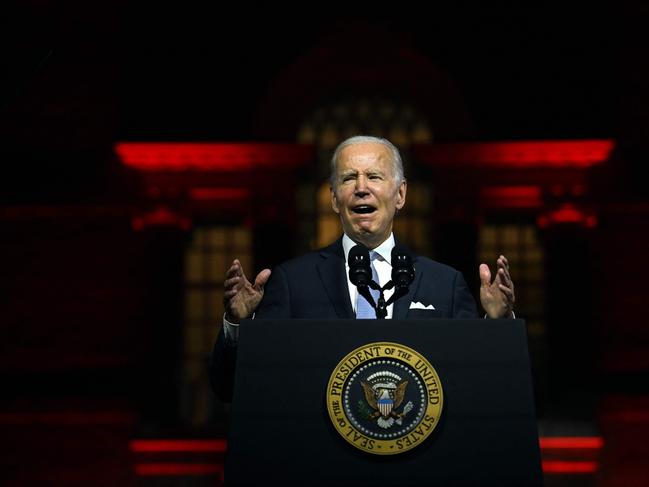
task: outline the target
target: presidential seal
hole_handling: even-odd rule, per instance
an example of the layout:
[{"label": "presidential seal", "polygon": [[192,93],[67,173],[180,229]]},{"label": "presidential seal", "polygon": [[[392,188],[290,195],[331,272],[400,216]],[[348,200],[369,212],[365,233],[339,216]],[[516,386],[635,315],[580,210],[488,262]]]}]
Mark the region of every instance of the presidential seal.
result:
[{"label": "presidential seal", "polygon": [[368,344],[354,350],[341,360],[331,375],[327,388],[327,408],[332,423],[341,436],[355,447],[368,453],[386,455],[402,453],[418,446],[430,435],[438,423],[442,411],[443,399],[441,383],[436,371],[426,359],[413,349],[396,343],[382,342]]}]

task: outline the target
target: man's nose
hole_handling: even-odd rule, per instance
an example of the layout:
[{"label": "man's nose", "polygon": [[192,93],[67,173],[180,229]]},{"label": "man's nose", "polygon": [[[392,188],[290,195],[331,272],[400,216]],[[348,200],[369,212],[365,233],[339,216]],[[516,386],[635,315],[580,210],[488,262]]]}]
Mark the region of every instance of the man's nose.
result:
[{"label": "man's nose", "polygon": [[367,180],[364,176],[360,175],[356,180],[355,193],[358,194],[364,194],[368,193],[367,186]]}]

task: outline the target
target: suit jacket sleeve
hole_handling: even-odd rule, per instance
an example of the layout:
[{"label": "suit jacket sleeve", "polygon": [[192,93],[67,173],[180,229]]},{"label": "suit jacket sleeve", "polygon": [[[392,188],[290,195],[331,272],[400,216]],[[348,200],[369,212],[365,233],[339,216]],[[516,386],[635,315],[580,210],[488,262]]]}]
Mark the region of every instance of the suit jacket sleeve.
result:
[{"label": "suit jacket sleeve", "polygon": [[463,276],[460,272],[457,272],[455,277],[454,288],[452,312],[452,318],[463,319],[473,319],[478,317],[478,312],[475,300],[470,292],[467,284]]},{"label": "suit jacket sleeve", "polygon": [[[228,343],[222,327],[208,361],[208,375],[212,389],[218,398],[226,402],[231,402],[233,393],[237,353],[236,344]],[[263,299],[255,313],[255,318],[276,319],[291,318],[289,288],[285,273],[280,265],[273,272],[269,281],[265,287]]]},{"label": "suit jacket sleeve", "polygon": [[222,327],[208,361],[208,374],[211,386],[213,391],[218,398],[225,402],[231,402],[233,391],[237,351],[237,347],[229,344],[226,339],[223,328]]},{"label": "suit jacket sleeve", "polygon": [[268,283],[267,284],[264,291],[264,296],[255,314],[255,318],[266,319],[288,319],[293,317],[291,310],[290,302],[291,296],[287,276],[281,264],[275,268]]}]

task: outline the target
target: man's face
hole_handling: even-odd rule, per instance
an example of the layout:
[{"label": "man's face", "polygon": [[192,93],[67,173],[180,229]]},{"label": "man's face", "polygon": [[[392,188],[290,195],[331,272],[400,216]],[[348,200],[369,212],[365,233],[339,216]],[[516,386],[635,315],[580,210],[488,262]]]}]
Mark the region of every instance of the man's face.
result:
[{"label": "man's face", "polygon": [[340,216],[344,232],[353,240],[370,248],[374,248],[382,243],[391,234],[393,219],[397,209],[401,209],[405,204],[406,182],[397,184],[391,159],[391,154],[387,147],[378,143],[362,143],[348,146],[341,151],[337,165],[335,186],[332,190],[332,208]]}]

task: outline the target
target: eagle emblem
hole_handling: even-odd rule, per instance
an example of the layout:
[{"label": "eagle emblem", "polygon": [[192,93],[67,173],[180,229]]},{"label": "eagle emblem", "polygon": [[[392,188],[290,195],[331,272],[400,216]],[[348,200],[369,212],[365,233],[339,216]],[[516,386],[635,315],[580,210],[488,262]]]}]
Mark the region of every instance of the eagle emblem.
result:
[{"label": "eagle emblem", "polygon": [[435,370],[425,357],[415,350],[399,343],[387,342],[376,342],[363,345],[347,354],[334,369],[327,385],[327,409],[333,425],[342,438],[358,449],[371,454],[382,455],[400,454],[418,446],[430,435],[437,425],[442,411],[443,397],[440,378]]},{"label": "eagle emblem", "polygon": [[374,373],[364,381],[359,381],[363,390],[365,401],[360,400],[358,406],[359,411],[365,420],[375,421],[380,428],[388,429],[394,424],[401,425],[404,418],[414,406],[410,400],[399,413],[398,409],[404,401],[408,380],[404,380],[398,375],[392,372],[385,370]]}]

